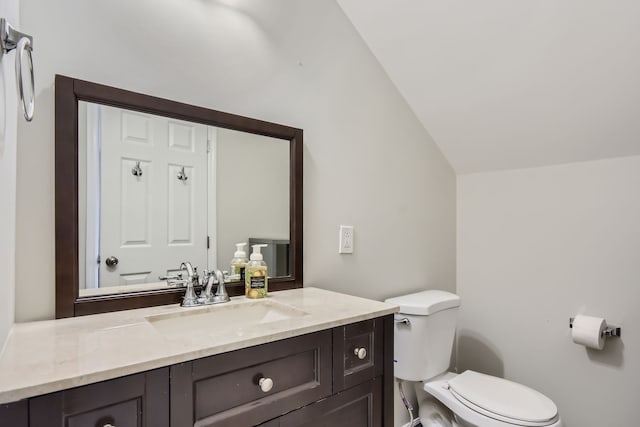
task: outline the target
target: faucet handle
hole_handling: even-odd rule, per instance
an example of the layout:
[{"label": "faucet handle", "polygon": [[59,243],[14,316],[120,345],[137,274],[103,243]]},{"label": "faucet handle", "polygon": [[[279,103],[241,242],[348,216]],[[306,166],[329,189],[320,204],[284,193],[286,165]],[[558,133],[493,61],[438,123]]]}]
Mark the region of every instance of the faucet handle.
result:
[{"label": "faucet handle", "polygon": [[[208,279],[202,293],[201,298],[204,304],[214,304],[228,302],[230,299],[225,287],[225,279],[223,273],[219,270],[211,270],[208,275]],[[213,285],[217,283],[217,288],[215,294],[212,291]]]},{"label": "faucet handle", "polygon": [[214,282],[214,276],[213,271],[205,270],[204,271],[201,284],[202,288],[201,292],[200,297],[204,304],[208,304],[212,303],[213,294],[212,290]]},{"label": "faucet handle", "polygon": [[216,281],[218,286],[217,287],[214,297],[218,302],[226,302],[230,300],[229,296],[226,290],[225,283],[225,279],[223,273],[219,270],[215,270]]},{"label": "faucet handle", "polygon": [[168,274],[163,276],[159,276],[158,279],[162,281],[166,281],[167,282],[167,286],[182,286],[186,285],[187,281],[188,280],[184,279],[182,273],[178,273],[173,275]]},{"label": "faucet handle", "polygon": [[210,270],[206,269],[204,269],[202,273],[202,275],[200,283],[203,288],[207,285],[208,282],[210,277],[211,277],[212,273]]}]

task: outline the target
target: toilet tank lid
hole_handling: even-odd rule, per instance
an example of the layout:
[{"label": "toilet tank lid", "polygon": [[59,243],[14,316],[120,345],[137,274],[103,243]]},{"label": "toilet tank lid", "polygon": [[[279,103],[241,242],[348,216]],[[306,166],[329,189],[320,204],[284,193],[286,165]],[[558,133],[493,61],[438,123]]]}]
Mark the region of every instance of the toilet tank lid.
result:
[{"label": "toilet tank lid", "polygon": [[413,315],[429,315],[447,309],[460,306],[460,297],[452,293],[439,290],[428,290],[387,299],[385,302],[397,305],[400,307],[399,313]]}]

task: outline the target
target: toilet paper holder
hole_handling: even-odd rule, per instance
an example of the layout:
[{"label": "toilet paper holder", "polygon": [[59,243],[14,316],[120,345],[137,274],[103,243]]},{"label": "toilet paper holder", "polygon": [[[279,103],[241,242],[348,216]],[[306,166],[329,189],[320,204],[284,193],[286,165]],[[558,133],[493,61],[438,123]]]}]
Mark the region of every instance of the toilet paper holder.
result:
[{"label": "toilet paper holder", "polygon": [[[621,337],[621,328],[619,327],[614,326],[610,325],[607,325],[607,328],[602,332],[602,336],[611,337]],[[569,327],[572,328],[574,319],[573,317],[570,317],[569,322]]]}]

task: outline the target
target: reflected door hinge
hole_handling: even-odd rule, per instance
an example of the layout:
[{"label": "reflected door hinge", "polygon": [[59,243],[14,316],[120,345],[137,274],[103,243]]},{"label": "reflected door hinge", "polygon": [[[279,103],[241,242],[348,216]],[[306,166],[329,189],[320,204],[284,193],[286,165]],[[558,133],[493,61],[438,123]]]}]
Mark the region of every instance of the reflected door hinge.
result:
[{"label": "reflected door hinge", "polygon": [[211,237],[207,236],[207,249],[211,248],[210,247],[210,238]]},{"label": "reflected door hinge", "polygon": [[100,264],[101,263],[101,259],[99,254],[97,257],[97,264]]},{"label": "reflected door hinge", "polygon": [[207,153],[211,153],[211,140],[208,140],[207,143]]}]

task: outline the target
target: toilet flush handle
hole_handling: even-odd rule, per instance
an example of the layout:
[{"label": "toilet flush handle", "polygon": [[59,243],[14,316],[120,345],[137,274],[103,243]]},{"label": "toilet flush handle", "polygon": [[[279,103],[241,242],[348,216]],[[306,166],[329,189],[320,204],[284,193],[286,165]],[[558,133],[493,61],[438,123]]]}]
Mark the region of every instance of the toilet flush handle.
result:
[{"label": "toilet flush handle", "polygon": [[405,318],[394,318],[396,324],[397,323],[401,323],[406,325],[410,325],[411,322],[410,321],[408,318],[404,317]]}]

